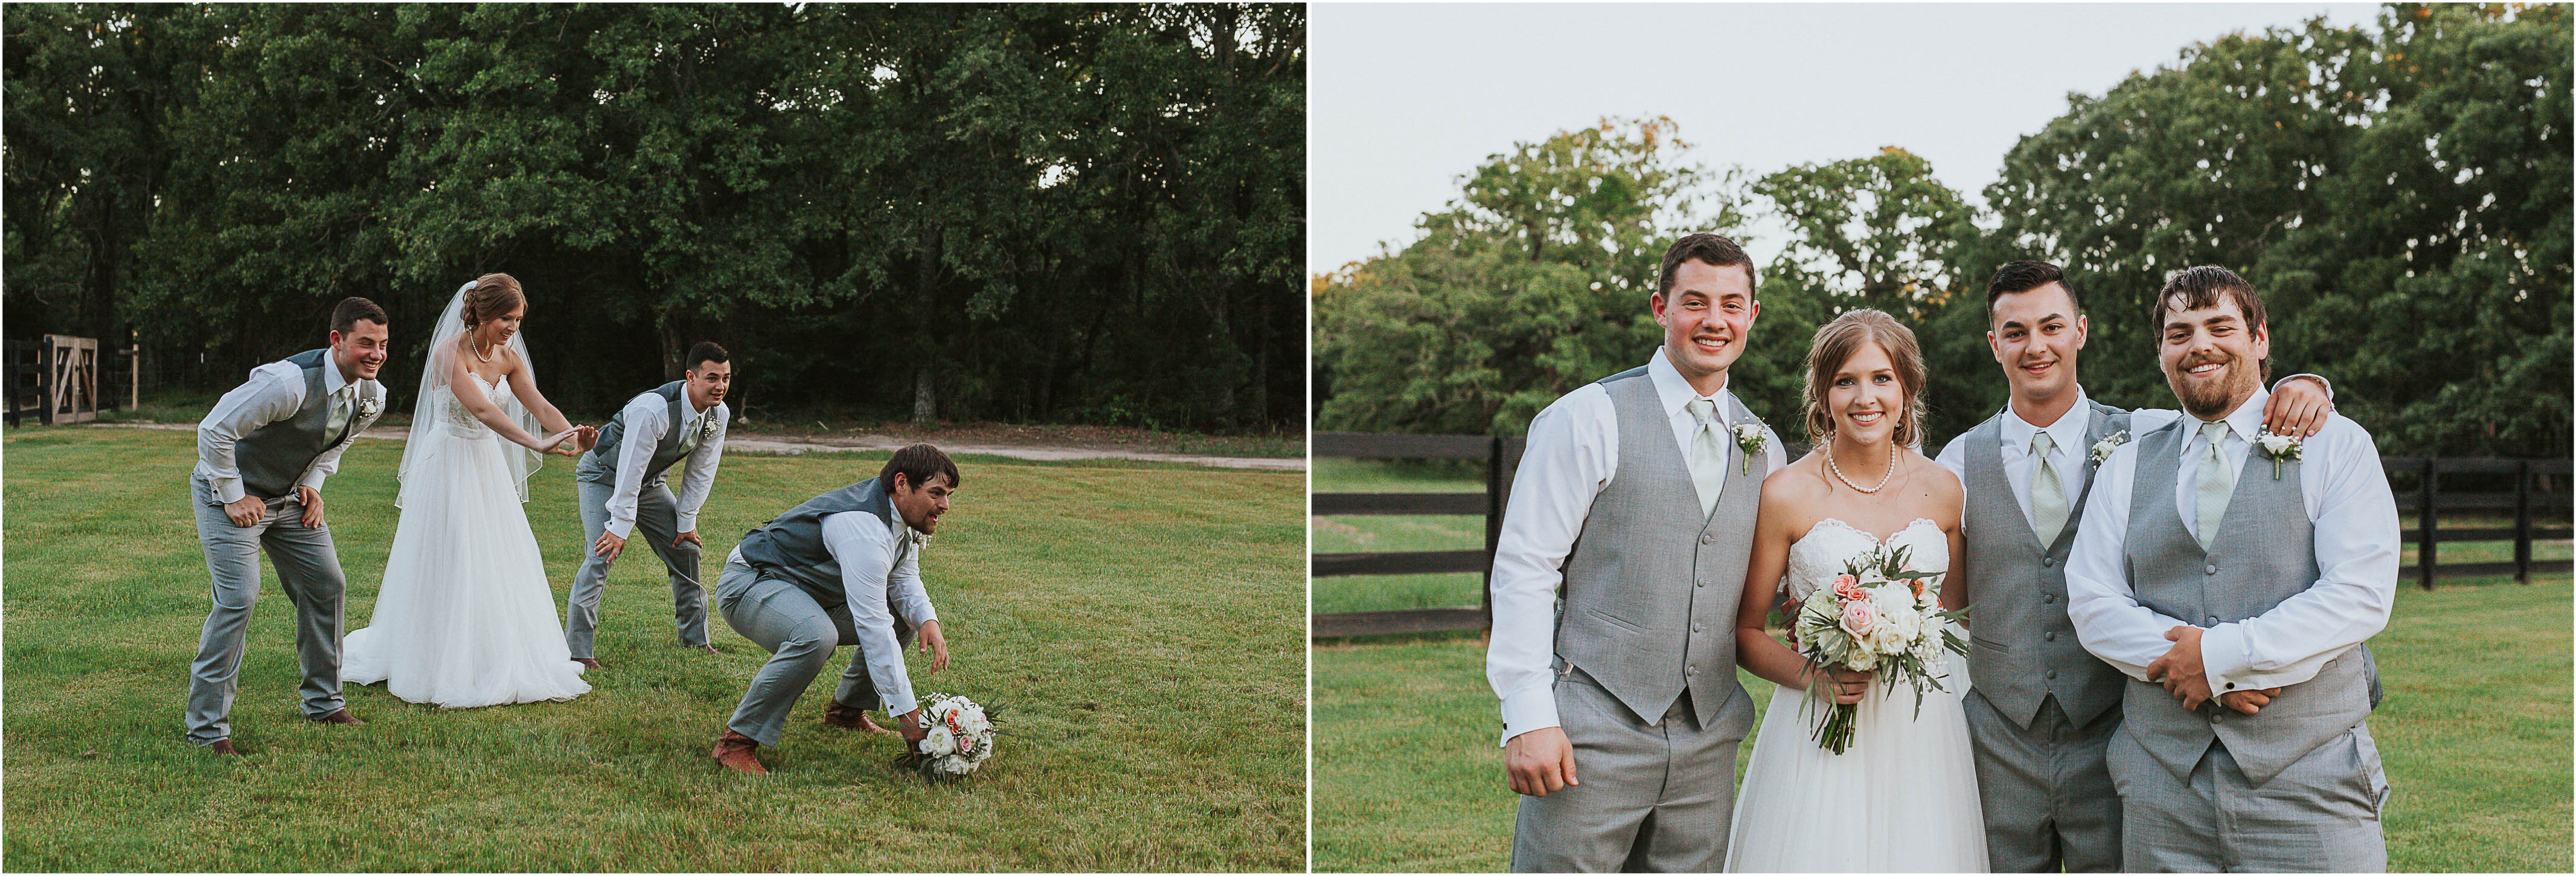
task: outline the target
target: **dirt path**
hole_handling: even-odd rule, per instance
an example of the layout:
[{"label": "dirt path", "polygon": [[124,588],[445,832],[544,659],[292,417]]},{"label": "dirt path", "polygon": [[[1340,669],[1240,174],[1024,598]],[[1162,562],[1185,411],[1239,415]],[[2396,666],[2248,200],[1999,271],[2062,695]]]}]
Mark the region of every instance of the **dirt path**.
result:
[{"label": "dirt path", "polygon": [[[1030,444],[942,443],[940,448],[952,454],[978,454],[1044,461],[1110,458],[1178,463],[1213,467],[1286,471],[1304,471],[1307,463],[1301,458],[1230,457],[1152,452],[1112,448]],[[812,438],[790,440],[755,437],[729,437],[726,442],[729,449],[795,454],[819,451],[868,450],[894,450],[914,442],[898,436],[873,434],[850,437]],[[93,424],[98,426],[154,429],[174,431],[192,431],[197,427],[191,423],[130,422]],[[407,437],[407,428],[377,427],[362,433],[363,438],[400,441]]]}]

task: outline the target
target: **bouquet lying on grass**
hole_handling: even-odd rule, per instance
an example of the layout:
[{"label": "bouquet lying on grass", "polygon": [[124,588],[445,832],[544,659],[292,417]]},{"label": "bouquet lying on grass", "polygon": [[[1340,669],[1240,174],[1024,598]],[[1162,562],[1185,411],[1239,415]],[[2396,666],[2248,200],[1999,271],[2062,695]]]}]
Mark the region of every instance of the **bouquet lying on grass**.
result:
[{"label": "bouquet lying on grass", "polygon": [[[1966,618],[1969,610],[1941,611],[1937,597],[1944,574],[1907,569],[1908,548],[1881,545],[1847,559],[1844,573],[1819,586],[1800,603],[1793,626],[1800,654],[1808,660],[1815,678],[1828,678],[1830,670],[1877,671],[1885,682],[1882,697],[1900,681],[1916,690],[1916,712],[1919,717],[1922,694],[1928,689],[1946,689],[1930,668],[1944,650],[1966,655],[1966,642],[1949,629],[1949,622]],[[1835,704],[1829,717],[1812,733],[1821,746],[1840,755],[1852,742],[1857,705]],[[1830,684],[1809,684],[1806,707],[1831,700]]]},{"label": "bouquet lying on grass", "polygon": [[999,718],[998,713],[963,697],[929,692],[922,707],[929,735],[900,759],[899,763],[936,778],[959,776],[976,771],[992,754]]}]

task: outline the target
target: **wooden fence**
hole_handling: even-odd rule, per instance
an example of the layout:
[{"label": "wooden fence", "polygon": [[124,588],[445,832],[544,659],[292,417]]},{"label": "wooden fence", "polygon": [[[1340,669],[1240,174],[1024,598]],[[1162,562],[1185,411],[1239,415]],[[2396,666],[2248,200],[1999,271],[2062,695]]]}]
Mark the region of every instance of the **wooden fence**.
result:
[{"label": "wooden fence", "polygon": [[96,339],[46,334],[41,341],[6,340],[4,356],[0,356],[0,390],[5,390],[6,409],[0,415],[10,427],[22,425],[29,419],[44,425],[93,421],[100,410],[131,406],[139,400],[138,353],[135,349],[101,351]]},{"label": "wooden fence", "polygon": [[[1479,607],[1468,607],[1318,614],[1311,617],[1310,635],[1315,638],[1487,629],[1490,625],[1490,573],[1511,478],[1526,444],[1516,436],[1394,435],[1318,432],[1311,439],[1312,455],[1319,458],[1480,460],[1485,463],[1485,491],[1478,493],[1321,493],[1311,496],[1311,513],[1318,516],[1383,515],[1479,515],[1485,518],[1485,544],[1482,550],[1337,553],[1312,555],[1311,577],[1461,573],[1478,573],[1486,578]],[[2535,513],[2566,517],[2576,506],[2567,487],[2569,460],[2382,457],[2383,468],[2392,478],[2412,476],[2415,488],[2397,493],[2404,542],[2415,547],[2423,561],[2399,569],[2399,580],[2413,579],[2429,591],[2437,578],[2510,574],[2527,585],[2533,572],[2532,545],[2535,540],[2564,540],[2576,535],[2576,527],[2535,525]],[[2513,541],[2514,560],[2441,563],[2438,556],[2441,543]],[[2440,512],[2479,511],[2513,515],[2511,527],[2440,528]],[[2444,477],[2484,482],[2479,490],[2443,490]],[[2555,491],[2540,490],[2544,476],[2558,482]],[[2509,481],[2502,490],[2492,489],[2500,479]],[[2553,563],[2553,571],[2566,571],[2565,563]]]}]

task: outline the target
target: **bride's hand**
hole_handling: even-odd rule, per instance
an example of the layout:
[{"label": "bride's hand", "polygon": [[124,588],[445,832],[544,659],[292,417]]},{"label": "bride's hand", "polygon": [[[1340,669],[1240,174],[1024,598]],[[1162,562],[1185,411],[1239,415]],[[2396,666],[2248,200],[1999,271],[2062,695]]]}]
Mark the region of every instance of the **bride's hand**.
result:
[{"label": "bride's hand", "polygon": [[1837,668],[1828,671],[1829,680],[1821,679],[1811,683],[1825,683],[1833,686],[1834,702],[1838,705],[1853,705],[1861,701],[1874,674],[1871,672]]},{"label": "bride's hand", "polygon": [[580,427],[574,427],[541,439],[541,452],[545,453],[569,456],[578,456],[582,451],[568,447],[565,442],[574,438],[580,431]]}]

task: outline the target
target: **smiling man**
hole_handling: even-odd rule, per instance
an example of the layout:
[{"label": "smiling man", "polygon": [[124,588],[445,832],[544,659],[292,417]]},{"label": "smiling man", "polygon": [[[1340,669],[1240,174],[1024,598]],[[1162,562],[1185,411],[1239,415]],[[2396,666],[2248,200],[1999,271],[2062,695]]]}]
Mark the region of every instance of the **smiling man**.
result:
[{"label": "smiling man", "polygon": [[928,733],[901,654],[917,630],[934,675],[948,664],[947,646],[918,569],[919,551],[938,527],[963,480],[947,454],[925,443],[897,450],[876,476],[803,502],[747,534],[730,555],[719,581],[718,606],[730,627],[774,654],[752,681],[710,756],[728,769],[754,775],[768,774],[753,752],[759,745],[775,745],[788,714],[840,645],[858,646],[823,720],[827,726],[872,730],[863,712],[879,704],[896,720],[909,747]]},{"label": "smiling man", "polygon": [[1507,781],[1520,798],[1512,854],[1514,871],[1716,872],[1723,867],[1732,813],[1735,751],[1751,727],[1755,708],[1736,677],[1734,630],[1763,478],[1785,461],[1777,436],[1727,391],[1728,377],[1760,311],[1752,262],[1736,243],[1712,233],[1678,239],[1664,256],[1657,288],[1646,303],[1663,331],[1663,344],[1645,365],[1586,385],[1557,400],[1533,420],[1504,521],[1492,576],[1493,625],[1487,675],[1501,702]]},{"label": "smiling man", "polygon": [[[623,552],[630,536],[639,530],[669,573],[679,645],[712,653],[700,574],[702,542],[697,530],[696,516],[709,496],[722,459],[730,409],[723,403],[733,374],[723,346],[702,341],[689,350],[683,379],[636,396],[600,430],[596,445],[582,457],[576,470],[578,510],[589,548],[568,594],[565,614],[566,640],[572,659],[591,669],[602,668],[593,651],[599,610],[611,565]],[[676,496],[667,484],[666,472],[686,460]]]},{"label": "smiling man", "polygon": [[332,315],[328,346],[255,368],[246,382],[223,396],[198,427],[199,461],[192,478],[192,509],[212,581],[212,605],[192,669],[186,720],[188,741],[221,754],[237,755],[229,722],[248,625],[259,591],[259,554],[265,549],[297,614],[297,652],[302,675],[302,712],[309,721],[337,724],[364,723],[347,713],[341,691],[341,632],[345,579],[324,517],[321,491],[348,446],[381,413],[387,393],[376,378],[390,351],[386,312],[367,299],[354,297],[339,302]]},{"label": "smiling man", "polygon": [[2160,292],[2154,312],[2160,365],[2185,415],[2122,446],[2102,465],[2092,507],[2083,517],[2065,573],[2069,618],[2085,649],[2123,675],[2121,721],[2106,743],[2107,776],[2121,789],[2123,870],[2159,872],[2276,871],[2374,872],[2386,868],[2380,813],[2390,789],[2366,721],[2375,704],[2375,667],[2364,642],[2387,624],[2394,599],[2398,554],[2397,512],[2372,439],[2360,426],[2338,415],[2302,443],[2264,434],[2260,424],[2270,336],[2261,299],[2243,277],[2205,265],[2177,273]]},{"label": "smiling man", "polygon": [[[2090,328],[2076,292],[2055,264],[2021,260],[1999,268],[1989,287],[1989,346],[2008,379],[2010,399],[2003,411],[1948,443],[1937,461],[1959,477],[1967,493],[1962,521],[1966,593],[1975,610],[1968,663],[1975,682],[1964,701],[1977,763],[1990,866],[1999,872],[2107,872],[2121,869],[2121,808],[2104,762],[2105,746],[2121,719],[2122,676],[2083,650],[2067,614],[2066,563],[2086,507],[2098,447],[2110,447],[2174,421],[2176,410],[2126,411],[2090,400],[2078,380],[2078,362]],[[2267,419],[2301,436],[2314,434],[2332,410],[2323,378],[2299,374],[2283,381],[2268,401]]]}]

